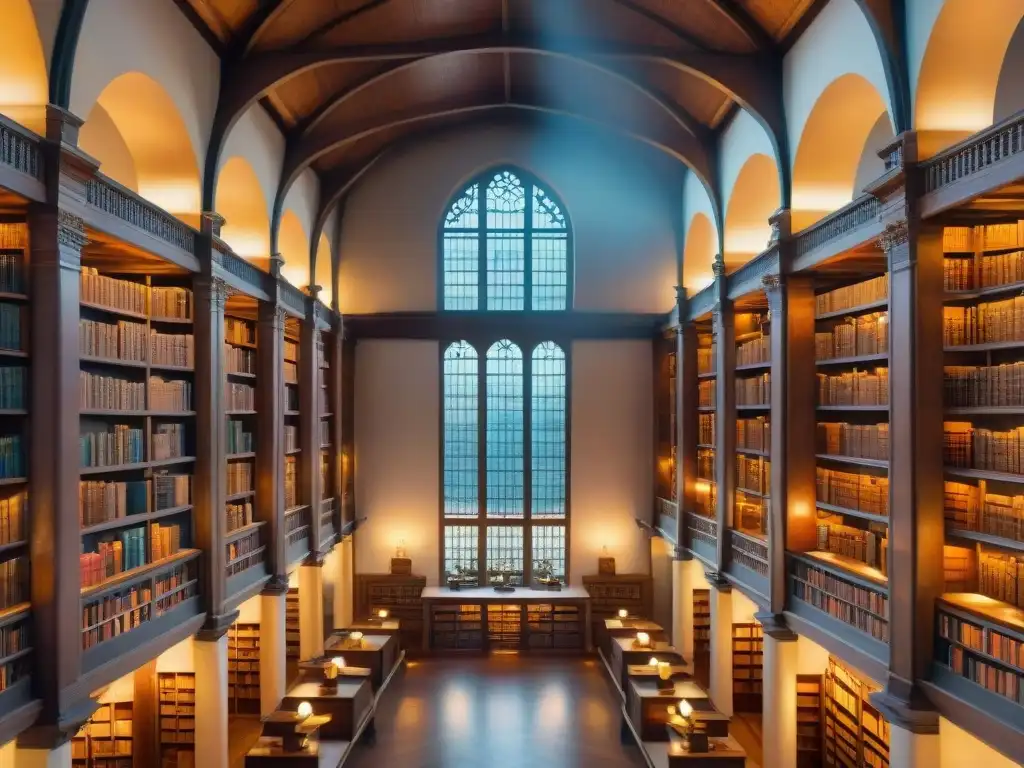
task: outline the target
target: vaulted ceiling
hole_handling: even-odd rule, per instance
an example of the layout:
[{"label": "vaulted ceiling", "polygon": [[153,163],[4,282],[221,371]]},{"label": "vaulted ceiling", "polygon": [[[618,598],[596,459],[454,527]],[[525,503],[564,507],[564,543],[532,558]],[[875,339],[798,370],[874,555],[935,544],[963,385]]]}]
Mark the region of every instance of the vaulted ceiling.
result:
[{"label": "vaulted ceiling", "polygon": [[490,115],[529,114],[586,122],[654,146],[687,165],[708,182],[714,184],[713,135],[737,104],[749,109],[775,137],[782,136],[781,55],[822,3],[818,0],[177,0],[181,8],[223,56],[221,96],[213,138],[214,155],[239,114],[259,100],[283,129],[288,143],[279,202],[297,175],[310,166],[322,175],[322,198],[328,207],[336,201],[385,150],[427,132]]}]

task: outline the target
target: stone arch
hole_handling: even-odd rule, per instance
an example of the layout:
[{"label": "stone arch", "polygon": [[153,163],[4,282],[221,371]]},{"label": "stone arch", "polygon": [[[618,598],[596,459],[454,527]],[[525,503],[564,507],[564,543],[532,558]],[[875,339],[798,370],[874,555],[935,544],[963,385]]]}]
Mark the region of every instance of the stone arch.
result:
[{"label": "stone arch", "polygon": [[304,289],[310,284],[310,250],[308,237],[304,227],[297,213],[291,209],[287,209],[283,214],[280,223],[278,245],[280,254],[284,261],[282,269],[282,276],[296,287]]},{"label": "stone arch", "polygon": [[217,179],[215,211],[226,219],[221,234],[222,239],[239,255],[262,266],[266,265],[270,255],[270,221],[267,211],[265,194],[258,177],[251,164],[243,157],[233,156],[224,163]]},{"label": "stone arch", "polygon": [[201,182],[195,152],[184,121],[174,102],[161,85],[141,72],[130,72],[115,78],[102,91],[90,111],[80,133],[79,144],[83,151],[100,161],[100,172],[108,174],[146,199],[193,225],[197,224],[201,206]]},{"label": "stone arch", "polygon": [[314,267],[314,283],[321,288],[319,298],[326,306],[331,306],[333,295],[333,251],[330,239],[326,233],[322,232],[319,237],[315,254]]},{"label": "stone arch", "polygon": [[[870,146],[869,138],[883,145],[892,137],[891,120],[888,116],[885,100],[875,86],[860,74],[848,73],[833,81],[820,95],[806,121],[795,154],[793,177],[792,215],[794,232],[803,229],[850,202],[862,190],[855,188],[864,156],[877,151],[882,146]],[[874,127],[885,115],[887,131],[877,132]]]},{"label": "stone arch", "polygon": [[687,177],[684,183],[683,198],[683,215],[684,237],[683,245],[682,284],[688,291],[691,296],[712,282],[714,278],[712,268],[713,261],[720,248],[719,221],[718,210],[710,194],[696,175],[691,173]]},{"label": "stone arch", "polygon": [[723,254],[726,265],[730,268],[741,266],[766,248],[771,232],[769,218],[780,206],[781,194],[777,166],[773,159],[766,154],[756,153],[749,156],[741,168],[726,204],[725,214]]},{"label": "stone arch", "polygon": [[3,23],[0,27],[0,50],[3,54],[0,58],[0,113],[40,134],[45,132],[45,108],[48,101],[48,75],[46,57],[39,29],[30,0],[11,0],[5,4]]},{"label": "stone arch", "polygon": [[979,3],[974,0],[946,0],[934,20],[924,39],[914,97],[914,126],[919,132],[919,149],[923,155],[928,156],[992,124],[996,117],[997,92],[1010,78],[1020,87],[1022,73],[1004,67],[1011,42],[1024,16],[1024,0],[1003,0]]}]

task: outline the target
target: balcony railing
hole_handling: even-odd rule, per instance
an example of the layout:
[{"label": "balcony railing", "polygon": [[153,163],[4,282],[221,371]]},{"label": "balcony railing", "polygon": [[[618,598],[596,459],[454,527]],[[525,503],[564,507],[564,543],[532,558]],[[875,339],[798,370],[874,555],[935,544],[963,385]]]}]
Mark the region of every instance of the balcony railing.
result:
[{"label": "balcony railing", "polygon": [[135,193],[102,174],[98,174],[86,183],[86,199],[88,204],[129,224],[175,247],[195,256],[197,231],[157,206],[143,199]]},{"label": "balcony railing", "polygon": [[869,223],[877,221],[881,210],[881,202],[873,196],[865,194],[832,214],[822,219],[796,236],[796,254],[798,258],[841,238]]},{"label": "balcony railing", "polygon": [[229,579],[252,569],[259,569],[264,572],[265,553],[266,547],[262,542],[261,531],[264,525],[262,521],[248,525],[229,534],[226,545],[226,575]]},{"label": "balcony railing", "polygon": [[298,315],[304,317],[306,313],[305,301],[306,297],[303,292],[282,278],[280,282],[280,296],[284,304],[290,309]]},{"label": "balcony railing", "polygon": [[0,660],[0,717],[14,711],[31,700],[31,683],[30,678],[32,654],[31,613],[29,603],[24,603],[0,612],[0,632],[3,642],[0,652],[3,656]]},{"label": "balcony railing", "polygon": [[285,511],[285,530],[287,542],[288,563],[293,563],[304,558],[309,555],[311,549],[310,545],[311,529],[311,511],[309,505],[303,505]]},{"label": "balcony railing", "polygon": [[932,192],[968,177],[975,175],[1008,158],[1024,151],[1024,111],[999,124],[995,125],[940,153],[923,164],[925,193]]},{"label": "balcony railing", "polygon": [[758,538],[747,535],[739,531],[729,530],[731,561],[746,568],[763,577],[767,578],[769,571],[768,546],[766,541]]},{"label": "balcony railing", "polygon": [[42,158],[38,139],[26,131],[4,119],[0,117],[0,164],[8,166],[38,180],[42,180],[43,168]]},{"label": "balcony railing", "polygon": [[320,522],[321,529],[320,536],[322,545],[330,541],[337,535],[336,519],[337,511],[337,500],[333,497],[321,501]]}]

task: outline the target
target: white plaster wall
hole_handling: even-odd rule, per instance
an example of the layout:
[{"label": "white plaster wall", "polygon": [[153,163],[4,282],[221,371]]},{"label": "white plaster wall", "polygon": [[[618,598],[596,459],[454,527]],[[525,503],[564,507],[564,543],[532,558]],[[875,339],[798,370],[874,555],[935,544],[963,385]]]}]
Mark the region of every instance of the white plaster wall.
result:
[{"label": "white plaster wall", "polygon": [[190,637],[173,646],[157,657],[157,672],[194,672],[194,638]]},{"label": "white plaster wall", "polygon": [[[684,182],[682,208],[682,213],[686,234],[684,239],[683,282],[684,286],[694,291],[699,290],[711,282],[713,278],[711,264],[715,254],[720,252],[719,230],[720,226],[710,196],[696,174],[688,172]],[[699,264],[690,263],[694,260],[686,257],[695,252],[691,245],[691,227],[696,214],[703,214],[711,224],[711,237],[708,242],[702,243]]]},{"label": "white plaster wall", "polygon": [[877,44],[863,12],[853,0],[831,0],[786,55],[783,62],[783,98],[786,115],[791,169],[795,160],[796,154],[805,125],[818,98],[831,82],[847,73],[860,74],[872,84],[882,98],[888,113],[893,113],[881,57]]},{"label": "white plaster wall", "polygon": [[345,312],[431,311],[436,308],[437,233],[449,199],[476,173],[503,162],[524,167],[550,186],[566,206],[575,237],[575,309],[594,311],[667,312],[674,303],[675,265],[672,203],[667,192],[660,192],[655,167],[670,161],[649,148],[595,137],[584,131],[543,133],[515,124],[445,133],[393,154],[369,172],[347,201],[341,243],[340,304]]},{"label": "white plaster wall", "polygon": [[311,237],[319,201],[319,179],[316,173],[311,169],[306,169],[294,182],[286,195],[284,200],[283,211],[291,210],[297,215],[308,241]]},{"label": "white plaster wall", "polygon": [[727,211],[735,183],[747,159],[753,154],[762,154],[774,160],[778,166],[779,161],[765,130],[745,109],[738,109],[721,137],[719,157],[719,177],[725,209]]},{"label": "white plaster wall", "polygon": [[70,111],[85,120],[104,88],[116,77],[129,72],[142,72],[161,85],[175,104],[183,120],[195,154],[197,167],[203,169],[210,130],[215,112],[219,87],[220,63],[217,56],[171,0],[103,0],[89,4],[76,52],[70,104]]},{"label": "white plaster wall", "polygon": [[637,517],[650,521],[653,508],[653,347],[648,341],[578,341],[573,344],[571,364],[571,511],[572,517],[570,550],[572,583],[580,584],[583,575],[597,573],[597,560],[605,545],[616,560],[617,571],[621,573],[648,573],[650,566],[650,544],[634,522]]},{"label": "white plaster wall", "polygon": [[757,604],[739,589],[734,588],[732,593],[733,595],[732,605],[733,617],[732,616],[733,623],[752,623],[754,620],[754,615],[760,610]]},{"label": "white plaster wall", "polygon": [[855,178],[853,193],[855,197],[859,195],[867,184],[879,178],[885,171],[884,162],[878,154],[881,149],[890,143],[895,137],[890,120],[887,114],[882,114],[871,130],[867,138]]},{"label": "white plaster wall", "polygon": [[100,104],[96,104],[91,112],[88,120],[81,128],[79,138],[79,147],[95,159],[100,161],[100,171],[132,191],[138,191],[138,180],[135,162],[125,141],[109,114]]},{"label": "white plaster wall", "polygon": [[653,612],[650,618],[663,627],[672,627],[672,621],[673,579],[672,574],[672,568],[674,549],[666,540],[660,537],[651,537],[650,544],[650,554],[653,591]]},{"label": "white plaster wall", "polygon": [[267,221],[272,220],[274,201],[280,177],[285,148],[284,138],[266,111],[258,104],[254,104],[241,115],[228,135],[218,161],[218,172],[231,157],[242,157],[249,163],[260,182],[259,189],[265,203]]},{"label": "white plaster wall", "polygon": [[[946,0],[905,0],[906,18],[906,33],[907,59],[911,104],[916,105],[920,75],[931,33]],[[916,127],[916,106],[914,112],[914,127]]]},{"label": "white plaster wall", "polygon": [[1009,117],[1024,108],[1024,20],[1017,27],[1011,39],[1001,71],[996,93],[994,113],[994,121],[998,122]]},{"label": "white plaster wall", "polygon": [[940,768],[962,768],[969,765],[982,766],[986,768],[1018,768],[1022,764],[1003,755],[944,717],[940,717],[939,725],[940,739]]},{"label": "white plaster wall", "polygon": [[56,35],[64,0],[29,0],[35,19],[47,66],[48,73],[51,68]]},{"label": "white plaster wall", "polygon": [[355,411],[355,443],[356,501],[358,517],[367,517],[355,536],[355,572],[360,573],[387,573],[397,545],[403,539],[415,573],[426,576],[428,584],[437,585],[439,576],[439,523],[440,469],[439,462],[440,356],[437,341],[382,340],[358,342],[356,350]]}]

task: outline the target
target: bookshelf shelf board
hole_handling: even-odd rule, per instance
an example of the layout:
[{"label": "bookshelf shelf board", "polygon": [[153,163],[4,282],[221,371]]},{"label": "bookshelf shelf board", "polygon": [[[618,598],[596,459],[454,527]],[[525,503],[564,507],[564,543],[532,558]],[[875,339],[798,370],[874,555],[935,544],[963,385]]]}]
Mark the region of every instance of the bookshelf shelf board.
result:
[{"label": "bookshelf shelf board", "polygon": [[150,316],[151,322],[163,323],[164,324],[186,325],[190,325],[194,322],[192,318],[181,318],[158,316]]},{"label": "bookshelf shelf board", "polygon": [[697,448],[701,449],[710,450],[715,450],[715,445],[702,443],[697,444]]},{"label": "bookshelf shelf board", "polygon": [[0,349],[0,357],[5,357],[27,359],[29,356],[28,352],[24,351],[4,348],[5,349]]},{"label": "bookshelf shelf board", "polygon": [[0,478],[0,486],[22,484],[28,482],[28,477],[8,477],[6,478]]},{"label": "bookshelf shelf board", "polygon": [[1016,415],[1024,411],[1024,405],[1018,406],[998,406],[970,407],[948,408],[944,409],[944,414],[951,416],[984,415]]},{"label": "bookshelf shelf board", "polygon": [[698,379],[704,380],[709,379],[713,379],[717,377],[717,372],[707,372],[698,374]]},{"label": "bookshelf shelf board", "polygon": [[817,501],[816,506],[818,509],[848,516],[855,517],[873,522],[888,524],[890,519],[886,516],[862,511]]},{"label": "bookshelf shelf board", "polygon": [[224,413],[229,416],[255,415],[258,413],[254,410],[228,410]]},{"label": "bookshelf shelf board", "polygon": [[254,343],[246,342],[242,342],[227,340],[226,343],[232,346],[249,349],[256,349],[257,345]]},{"label": "bookshelf shelf board", "polygon": [[[229,544],[262,527],[264,523],[261,521],[255,521],[246,525],[231,531],[226,534],[225,543]],[[238,560],[248,555],[239,555]]]},{"label": "bookshelf shelf board", "polygon": [[819,566],[823,564],[839,571],[845,576],[853,575],[873,584],[874,588],[886,589],[888,585],[888,579],[881,571],[858,560],[837,553],[820,551],[811,551],[804,554]]},{"label": "bookshelf shelf board", "polygon": [[149,366],[151,370],[158,371],[164,371],[182,373],[190,373],[194,372],[194,367],[190,366],[181,366],[153,363]]},{"label": "bookshelf shelf board", "polygon": [[26,539],[17,541],[0,544],[0,554],[12,551],[24,547],[29,543]]},{"label": "bookshelf shelf board", "polygon": [[768,494],[753,490],[744,488],[737,485],[735,490],[737,493],[741,493],[745,495],[750,496],[761,498],[770,498]]},{"label": "bookshelf shelf board", "polygon": [[950,476],[1006,482],[1020,484],[1024,484],[1024,475],[966,468],[945,466],[944,469],[945,474]]},{"label": "bookshelf shelf board", "polygon": [[1017,608],[1007,603],[977,593],[945,593],[940,598],[940,605],[944,604],[957,610],[969,614],[974,617],[1004,628],[1008,628],[1018,633],[1024,633],[1024,609]]},{"label": "bookshelf shelf board", "polygon": [[328,444],[321,444],[320,447],[321,450],[329,450],[331,447],[331,443],[326,443]]},{"label": "bookshelf shelf board", "polygon": [[122,417],[145,417],[149,413],[145,410],[125,410],[103,409],[82,409],[78,412],[83,416],[99,416]]},{"label": "bookshelf shelf board", "polygon": [[[296,359],[285,356],[284,358],[283,358],[285,362],[294,363],[298,363],[298,360]],[[298,339],[289,338],[289,340],[298,343]]]},{"label": "bookshelf shelf board", "polygon": [[870,362],[879,362],[888,361],[889,353],[875,353],[877,354],[856,355],[856,356],[837,358],[831,358],[820,360],[816,360],[816,365],[820,367],[831,366],[838,366],[851,365]]},{"label": "bookshelf shelf board", "polygon": [[140,514],[129,515],[82,528],[80,533],[84,536],[125,527],[130,527],[150,522],[182,513],[192,509],[192,505],[183,505]]},{"label": "bookshelf shelf board", "polygon": [[1005,341],[1003,342],[993,342],[976,344],[949,346],[944,347],[944,352],[981,352],[1024,348],[1024,341]]},{"label": "bookshelf shelf board", "polygon": [[1024,282],[1018,281],[1018,282],[1002,284],[969,290],[957,291],[946,291],[944,297],[944,301],[950,302],[955,301],[972,300],[984,297],[1009,293],[1019,293],[1024,290]]},{"label": "bookshelf shelf board", "polygon": [[332,418],[334,414],[330,412],[324,412],[320,414],[320,418],[323,419]]},{"label": "bookshelf shelf board", "polygon": [[735,366],[735,371],[742,371],[765,370],[770,369],[772,364],[770,360],[768,361],[749,363]]},{"label": "bookshelf shelf board", "polygon": [[196,411],[151,411],[146,412],[148,416],[155,417],[171,418],[176,417],[192,417],[196,415]]},{"label": "bookshelf shelf board", "polygon": [[815,315],[815,320],[824,320],[833,318],[851,316],[888,307],[888,297],[852,307],[847,309],[835,310]]},{"label": "bookshelf shelf board", "polygon": [[81,596],[84,600],[93,597],[98,594],[129,583],[154,571],[159,570],[167,566],[200,554],[200,549],[181,549],[177,553],[161,559],[115,575],[97,584],[81,588]]},{"label": "bookshelf shelf board", "polygon": [[737,411],[771,411],[771,404],[738,404],[735,406]]},{"label": "bookshelf shelf board", "polygon": [[889,412],[889,405],[817,405],[817,411],[834,412],[857,411],[868,412]]},{"label": "bookshelf shelf board", "polygon": [[300,415],[300,411],[296,410],[285,410],[283,413],[284,416],[289,417],[296,417]]},{"label": "bookshelf shelf board", "polygon": [[147,314],[120,309],[110,306],[91,302],[81,301],[80,306],[85,309],[92,310],[119,317],[125,317],[142,320],[148,320]]},{"label": "bookshelf shelf board", "polygon": [[31,607],[31,603],[27,601],[18,603],[0,611],[0,626],[5,626],[27,615]]},{"label": "bookshelf shelf board", "polygon": [[873,467],[888,469],[889,464],[887,460],[882,460],[848,456],[833,454],[816,454],[817,460]]},{"label": "bookshelf shelf board", "polygon": [[292,381],[286,380],[285,383],[286,386],[291,386],[298,387],[300,382],[296,381]]},{"label": "bookshelf shelf board", "polygon": [[305,509],[309,509],[311,505],[305,504],[301,504],[293,507],[287,508],[284,512],[285,516],[287,516],[301,511]]},{"label": "bookshelf shelf board", "polygon": [[195,461],[195,457],[189,456],[184,456],[180,457],[176,457],[159,460],[155,460],[148,462],[149,466],[154,468],[167,466],[171,466],[186,463],[190,463]]},{"label": "bookshelf shelf board", "polygon": [[80,475],[88,475],[131,471],[145,469],[151,467],[150,462],[139,462],[135,463],[101,466],[80,467]]},{"label": "bookshelf shelf board", "polygon": [[0,416],[19,416],[28,415],[28,409],[0,409]]},{"label": "bookshelf shelf board", "polygon": [[947,538],[957,538],[962,540],[978,542],[1010,550],[1024,552],[1024,541],[1019,541],[977,531],[965,530],[949,527],[947,524],[946,531]]},{"label": "bookshelf shelf board", "polygon": [[231,494],[226,497],[226,501],[229,502],[238,501],[250,498],[254,496],[255,492],[253,489],[248,491],[241,492],[239,493]]},{"label": "bookshelf shelf board", "polygon": [[716,412],[717,408],[716,406],[698,406],[698,412],[712,413]]},{"label": "bookshelf shelf board", "polygon": [[256,373],[239,372],[231,371],[226,371],[226,375],[232,377],[250,379],[256,379]]},{"label": "bookshelf shelf board", "polygon": [[738,447],[734,450],[739,454],[766,458],[769,457],[769,452],[765,450],[741,447]]},{"label": "bookshelf shelf board", "polygon": [[4,666],[27,656],[33,651],[33,647],[27,647],[20,650],[0,659],[0,667]]},{"label": "bookshelf shelf board", "polygon": [[119,367],[144,369],[150,366],[147,362],[142,362],[116,359],[85,355],[81,355],[79,360],[83,363]]},{"label": "bookshelf shelf board", "polygon": [[29,297],[25,294],[12,292],[0,292],[0,300],[9,301],[28,301]]},{"label": "bookshelf shelf board", "polygon": [[284,451],[285,455],[296,455],[302,452],[300,448],[294,448]]},{"label": "bookshelf shelf board", "polygon": [[243,452],[241,453],[227,454],[225,458],[229,461],[233,461],[249,459],[255,458],[256,455],[255,452]]}]

